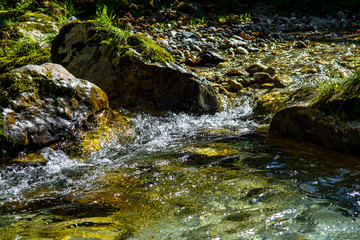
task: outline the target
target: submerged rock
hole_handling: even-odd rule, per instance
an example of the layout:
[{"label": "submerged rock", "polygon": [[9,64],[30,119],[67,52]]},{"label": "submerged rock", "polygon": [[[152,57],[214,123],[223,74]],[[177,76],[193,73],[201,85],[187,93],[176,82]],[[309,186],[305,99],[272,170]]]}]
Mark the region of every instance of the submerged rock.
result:
[{"label": "submerged rock", "polygon": [[3,93],[0,98],[0,113],[2,121],[0,124],[0,157],[6,156],[17,150],[27,147],[36,147],[41,146],[58,141],[84,124],[88,117],[103,109],[108,108],[108,100],[106,94],[97,86],[87,81],[76,78],[60,65],[56,64],[48,63],[41,65],[29,65],[13,70],[12,72],[0,75],[0,88]]},{"label": "submerged rock", "polygon": [[218,107],[218,102],[214,91],[206,79],[181,66],[174,63],[170,54],[142,34],[128,35],[118,29],[107,26],[100,26],[93,22],[83,22],[75,21],[67,24],[61,29],[52,46],[52,60],[61,64],[76,76],[93,82],[105,91],[109,97],[110,105],[114,108],[122,107],[131,108],[140,108],[152,111],[160,111],[169,110],[196,113],[215,112]]}]

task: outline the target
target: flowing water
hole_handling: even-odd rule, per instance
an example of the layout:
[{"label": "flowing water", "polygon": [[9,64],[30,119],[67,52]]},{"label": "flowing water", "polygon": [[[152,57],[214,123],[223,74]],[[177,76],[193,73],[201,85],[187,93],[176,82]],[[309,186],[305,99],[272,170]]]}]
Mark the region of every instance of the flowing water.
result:
[{"label": "flowing water", "polygon": [[[242,96],[216,115],[193,116],[185,114],[166,113],[160,116],[153,116],[143,113],[132,114],[131,140],[125,142],[115,138],[107,145],[86,159],[70,158],[64,151],[47,148],[42,149],[37,163],[13,164],[0,167],[0,239],[207,239],[360,239],[359,227],[360,193],[360,159],[323,149],[307,143],[299,142],[269,134],[257,119],[252,98],[248,96]],[[333,69],[340,69],[344,55],[336,57],[335,53],[345,46],[336,47],[324,44],[316,52],[324,52],[321,58],[314,61],[323,61],[317,75],[301,75],[296,69],[301,67],[306,59],[294,67],[296,61],[311,53],[304,53],[301,57],[296,51],[292,56],[292,60],[286,60],[286,49],[283,49],[284,60],[277,54],[268,55],[272,62],[289,66],[292,70],[287,72],[295,81],[310,82],[314,76],[326,78],[330,62]],[[335,57],[323,60],[326,56],[331,54]]]}]

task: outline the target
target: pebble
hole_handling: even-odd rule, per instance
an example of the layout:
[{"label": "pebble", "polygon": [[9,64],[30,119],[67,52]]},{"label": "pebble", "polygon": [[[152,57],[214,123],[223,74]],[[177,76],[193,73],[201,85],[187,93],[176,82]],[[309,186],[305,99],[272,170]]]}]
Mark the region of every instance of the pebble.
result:
[{"label": "pebble", "polygon": [[248,73],[238,69],[229,69],[227,73],[224,75],[230,77],[236,76],[240,76],[242,77],[248,75]]},{"label": "pebble", "polygon": [[248,54],[249,53],[248,50],[244,49],[246,48],[241,47],[237,47],[234,52],[236,54]]},{"label": "pebble", "polygon": [[258,72],[262,72],[266,69],[268,68],[268,67],[260,63],[255,63],[253,64],[252,64],[245,69],[250,75],[250,76],[254,75],[254,73]]},{"label": "pebble", "polygon": [[286,75],[279,74],[274,77],[273,78],[273,82],[275,87],[278,88],[283,88],[290,85],[292,82],[292,81],[291,77]]},{"label": "pebble", "polygon": [[306,48],[307,46],[307,44],[302,41],[297,41],[294,45],[295,48]]},{"label": "pebble", "polygon": [[240,83],[235,80],[231,79],[228,79],[227,83],[227,87],[228,91],[235,92],[239,91],[239,90],[243,89],[243,87]]},{"label": "pebble", "polygon": [[247,48],[248,52],[256,52],[260,51],[260,49],[256,47],[249,47]]},{"label": "pebble", "polygon": [[225,58],[218,54],[211,51],[206,51],[208,50],[201,52],[199,56],[200,56],[201,60],[201,63],[204,64],[208,63],[217,64],[221,62],[225,62],[226,61]]},{"label": "pebble", "polygon": [[255,82],[261,83],[265,83],[272,82],[272,78],[270,74],[263,72],[257,72],[253,74]]},{"label": "pebble", "polygon": [[225,49],[232,48],[243,47],[247,46],[247,43],[244,41],[239,40],[235,39],[230,39],[226,41],[220,46],[220,48]]},{"label": "pebble", "polygon": [[310,74],[317,73],[317,70],[314,68],[303,68],[299,71],[302,73],[305,73]]}]

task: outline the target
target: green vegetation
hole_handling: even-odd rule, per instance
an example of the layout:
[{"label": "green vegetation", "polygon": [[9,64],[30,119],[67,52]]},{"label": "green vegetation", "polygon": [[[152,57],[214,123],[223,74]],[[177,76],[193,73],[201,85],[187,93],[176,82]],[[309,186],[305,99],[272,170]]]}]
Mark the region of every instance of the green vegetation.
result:
[{"label": "green vegetation", "polygon": [[174,62],[173,57],[169,53],[159,46],[152,40],[147,37],[143,34],[131,34],[129,30],[123,30],[109,24],[109,22],[96,22],[96,29],[99,33],[98,36],[102,39],[100,39],[102,44],[107,44],[111,47],[111,51],[116,50],[120,52],[124,53],[124,49],[127,53],[127,55],[131,53],[129,49],[131,47],[139,53],[147,60],[154,62],[164,63],[165,62]]},{"label": "green vegetation", "polygon": [[105,5],[100,5],[97,7],[96,14],[96,21],[102,25],[112,25],[115,17],[115,15],[109,14],[108,11],[108,7]]},{"label": "green vegetation", "polygon": [[235,24],[245,22],[251,21],[250,14],[251,13],[246,13],[244,14],[236,15],[232,14],[228,15],[219,15],[218,18],[218,22],[220,23]]},{"label": "green vegetation", "polygon": [[13,147],[13,144],[10,138],[4,133],[3,129],[4,125],[3,119],[3,115],[4,114],[0,113],[0,161],[6,157],[8,157],[7,156]]},{"label": "green vegetation", "polygon": [[152,40],[148,38],[143,34],[136,34],[129,36],[127,40],[127,44],[131,46],[144,57],[144,58],[153,62],[165,63],[166,62],[174,62],[174,61],[173,57],[169,53],[159,46]]},{"label": "green vegetation", "polygon": [[43,46],[29,37],[29,38],[18,41],[9,41],[3,44],[0,44],[0,73],[11,71],[13,69],[29,64],[40,64],[50,61],[50,50],[49,46]]},{"label": "green vegetation", "polygon": [[360,70],[352,76],[346,79],[332,80],[322,84],[321,88],[321,92],[318,98],[315,99],[311,106],[318,108],[325,112],[327,114],[332,115],[343,121],[351,121],[360,120]]},{"label": "green vegetation", "polygon": [[205,20],[204,17],[202,18],[190,18],[190,19],[187,23],[188,26],[195,28],[200,25],[202,26],[206,26],[207,25]]},{"label": "green vegetation", "polygon": [[12,140],[5,134],[3,130],[4,126],[3,117],[2,111],[3,113],[3,108],[10,107],[12,100],[20,96],[22,92],[30,90],[33,85],[33,81],[25,74],[6,73],[1,75],[0,76],[0,134],[0,160],[8,156],[14,147]]},{"label": "green vegetation", "polygon": [[62,2],[59,1],[55,1],[55,2],[59,7],[59,8],[62,13],[60,21],[64,21],[69,18],[73,16],[79,15],[78,14],[78,10],[76,9],[71,1],[72,0],[66,0]]}]

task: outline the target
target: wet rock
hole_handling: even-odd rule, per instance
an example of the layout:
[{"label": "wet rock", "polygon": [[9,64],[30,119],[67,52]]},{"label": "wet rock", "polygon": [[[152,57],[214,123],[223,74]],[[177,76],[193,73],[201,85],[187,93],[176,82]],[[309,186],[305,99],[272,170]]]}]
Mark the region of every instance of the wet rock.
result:
[{"label": "wet rock", "polygon": [[307,44],[302,41],[297,41],[294,45],[295,48],[306,48],[307,46]]},{"label": "wet rock", "polygon": [[264,72],[270,74],[272,77],[275,73],[276,75],[276,70],[275,69],[271,67],[266,67],[268,68],[264,69]]},{"label": "wet rock", "polygon": [[292,80],[290,76],[285,75],[281,74],[277,74],[277,75],[273,77],[272,82],[273,82],[275,87],[278,88],[283,88],[289,86],[291,83],[292,85]]},{"label": "wet rock", "polygon": [[218,54],[211,51],[206,51],[208,50],[201,52],[199,56],[200,56],[201,60],[201,62],[199,63],[204,64],[208,63],[213,64],[217,64],[221,62],[225,62],[226,61],[225,58]]},{"label": "wet rock", "polygon": [[247,45],[248,44],[244,41],[239,40],[235,39],[231,38],[233,39],[230,39],[223,43],[220,47],[223,49],[233,48],[242,47],[246,47]]},{"label": "wet rock", "polygon": [[253,76],[255,81],[255,82],[260,83],[267,83],[272,82],[273,79],[272,78],[270,74],[263,72],[256,72],[256,74],[255,72]]},{"label": "wet rock", "polygon": [[308,67],[304,67],[306,68],[302,68],[300,71],[301,73],[312,74],[317,73],[317,70],[314,68]]},{"label": "wet rock", "polygon": [[228,79],[227,84],[227,89],[232,92],[236,92],[242,89],[243,87],[240,83],[235,80],[231,79]]},{"label": "wet rock", "polygon": [[198,45],[194,44],[190,44],[189,46],[192,51],[194,51],[201,52],[202,50]]},{"label": "wet rock", "polygon": [[249,47],[247,48],[248,52],[256,52],[260,51],[260,49],[256,47]]},{"label": "wet rock", "polygon": [[[71,133],[84,124],[88,117],[103,109],[108,108],[108,100],[106,94],[97,86],[87,81],[76,78],[60,65],[56,64],[49,63],[41,65],[28,65],[14,70],[10,73],[7,73],[0,76],[2,84],[10,84],[7,90],[12,98],[8,99],[1,97],[1,114],[3,117],[3,132],[11,142],[14,150],[21,149],[27,146],[34,147],[42,146],[60,140]],[[17,88],[18,92],[15,96],[12,88]],[[4,144],[0,144],[0,151]]]},{"label": "wet rock", "polygon": [[241,47],[237,47],[234,52],[236,54],[248,54],[249,53],[248,50],[244,49],[246,48]]},{"label": "wet rock", "polygon": [[251,75],[249,76],[253,76],[255,74],[253,73],[260,72],[264,72],[265,68],[266,70],[267,68],[268,67],[260,63],[255,63],[253,64],[252,64],[244,69]]},{"label": "wet rock", "polygon": [[198,33],[194,32],[185,31],[177,33],[176,37],[182,39],[188,39],[197,40],[201,39],[201,37]]},{"label": "wet rock", "polygon": [[357,155],[358,157],[360,154],[360,124],[358,123],[343,122],[336,119],[332,115],[327,115],[315,108],[295,106],[295,107],[287,108],[277,112],[271,122],[269,130],[274,131],[281,135],[295,138],[301,140],[310,141],[321,146],[343,152]]},{"label": "wet rock", "polygon": [[215,37],[211,36],[209,36],[205,39],[208,41],[213,43],[217,43],[218,41]]},{"label": "wet rock", "polygon": [[257,104],[255,110],[255,112],[262,114],[274,113],[275,112],[284,107],[289,99],[289,94],[290,93],[277,90],[272,90],[271,92],[261,95],[257,100]]},{"label": "wet rock", "polygon": [[274,88],[274,84],[272,83],[265,83],[261,85],[261,88],[264,89],[269,89]]},{"label": "wet rock", "polygon": [[229,69],[229,71],[224,75],[229,77],[240,76],[245,76],[249,73],[247,73],[239,69]]},{"label": "wet rock", "polygon": [[[217,110],[217,98],[212,88],[206,79],[181,66],[174,63],[170,55],[152,41],[140,34],[131,35],[121,43],[113,43],[107,44],[102,37],[107,34],[122,34],[113,29],[100,28],[93,22],[71,22],[61,29],[52,46],[52,60],[61,64],[76,76],[86,79],[98,85],[108,94],[110,105],[114,108],[122,107],[131,108],[139,108],[151,111],[164,111],[168,110],[195,113],[213,112]],[[99,34],[102,30],[106,33]]]}]

